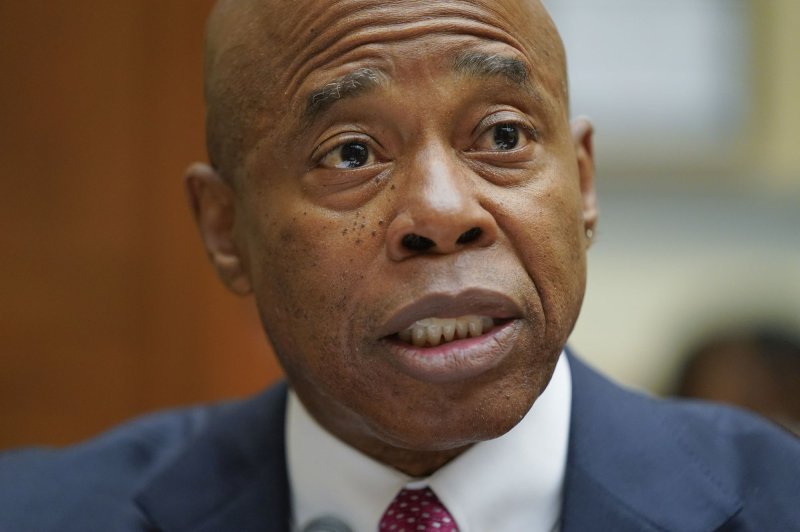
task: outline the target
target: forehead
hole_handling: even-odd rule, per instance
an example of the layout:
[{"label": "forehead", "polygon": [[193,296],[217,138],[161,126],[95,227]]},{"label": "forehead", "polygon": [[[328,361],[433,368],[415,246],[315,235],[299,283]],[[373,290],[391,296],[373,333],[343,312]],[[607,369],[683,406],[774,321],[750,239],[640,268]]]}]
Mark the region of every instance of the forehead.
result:
[{"label": "forehead", "polygon": [[288,2],[281,0],[227,0],[219,6],[209,25],[209,74],[221,85],[230,86],[259,79],[259,86],[269,85],[287,95],[296,95],[309,76],[323,68],[374,53],[376,47],[411,41],[424,36],[461,35],[504,44],[528,59],[540,82],[555,94],[564,90],[563,50],[557,33],[541,4],[534,0],[451,1],[441,0],[435,2],[414,0],[388,2],[372,0],[303,0]]},{"label": "forehead", "polygon": [[397,43],[412,42],[422,37],[455,35],[468,36],[504,44],[523,53],[532,51],[526,30],[531,28],[516,28],[509,13],[499,9],[501,2],[493,7],[465,2],[408,2],[375,4],[363,1],[335,3],[330,9],[308,14],[299,24],[290,26],[291,35],[299,35],[305,30],[307,41],[297,41],[286,56],[285,84],[290,91],[297,88],[310,73],[324,65],[333,63],[346,57],[357,57],[362,54],[369,54],[369,48],[382,45],[386,47]]},{"label": "forehead", "polygon": [[310,94],[328,81],[346,73],[349,65],[355,70],[365,62],[379,63],[393,53],[395,58],[424,67],[433,66],[432,55],[442,56],[444,41],[481,42],[484,49],[488,47],[524,60],[533,84],[554,103],[566,107],[567,95],[563,48],[555,27],[538,0],[403,0],[388,2],[380,0],[221,0],[210,19],[207,40],[206,73],[210,151],[236,158],[247,150],[263,128],[301,116]]}]

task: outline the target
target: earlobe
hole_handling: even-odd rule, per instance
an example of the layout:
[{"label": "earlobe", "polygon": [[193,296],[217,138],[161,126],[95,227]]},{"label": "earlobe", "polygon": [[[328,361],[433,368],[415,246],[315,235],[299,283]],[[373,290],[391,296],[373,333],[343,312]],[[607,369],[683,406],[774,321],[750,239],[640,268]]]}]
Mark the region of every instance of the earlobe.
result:
[{"label": "earlobe", "polygon": [[587,248],[591,245],[596,228],[598,213],[597,199],[595,185],[595,171],[593,147],[593,138],[594,128],[588,118],[580,117],[572,121],[572,133],[578,169],[582,202],[584,229]]},{"label": "earlobe", "polygon": [[234,191],[211,166],[201,163],[195,163],[188,168],[184,179],[185,189],[194,218],[208,254],[221,280],[233,292],[240,295],[249,294],[252,289],[246,261],[236,240],[235,230],[236,210]]}]

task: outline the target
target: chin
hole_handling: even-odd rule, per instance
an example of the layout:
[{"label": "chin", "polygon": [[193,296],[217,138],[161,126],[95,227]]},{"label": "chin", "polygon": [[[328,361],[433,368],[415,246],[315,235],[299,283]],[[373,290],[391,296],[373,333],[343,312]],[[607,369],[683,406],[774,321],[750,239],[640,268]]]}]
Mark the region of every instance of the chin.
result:
[{"label": "chin", "polygon": [[402,419],[397,415],[388,423],[380,421],[372,425],[376,436],[390,446],[418,452],[455,450],[500,437],[515,427],[530,409],[536,397],[521,397],[516,400],[503,397],[501,406],[491,401],[482,401],[479,406],[454,406],[444,411],[426,414],[422,412],[410,419]]}]

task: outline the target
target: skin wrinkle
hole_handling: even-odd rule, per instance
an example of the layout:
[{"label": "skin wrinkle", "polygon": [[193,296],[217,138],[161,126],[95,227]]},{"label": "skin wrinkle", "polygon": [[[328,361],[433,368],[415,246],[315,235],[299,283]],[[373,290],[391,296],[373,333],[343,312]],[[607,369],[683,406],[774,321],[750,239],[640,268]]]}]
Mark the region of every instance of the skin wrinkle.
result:
[{"label": "skin wrinkle", "polygon": [[[308,11],[303,26],[295,25],[295,32],[298,27],[322,27],[323,31],[314,31],[314,36],[303,49],[294,51],[295,59],[288,70],[295,73],[285,80],[288,91],[295,91],[300,87],[309,73],[324,64],[332,64],[338,58],[350,52],[366,40],[373,43],[409,40],[424,34],[447,33],[460,33],[470,34],[470,29],[477,36],[504,42],[518,49],[522,49],[517,40],[507,33],[497,29],[503,22],[495,17],[486,17],[486,6],[465,6],[463,2],[392,2],[355,0],[335,3],[335,5]],[[410,11],[407,6],[414,6]]]},{"label": "skin wrinkle", "polygon": [[[296,91],[302,84],[309,71],[319,68],[323,64],[333,64],[337,58],[350,52],[357,47],[362,39],[369,38],[371,43],[383,42],[383,34],[393,35],[394,40],[415,38],[422,34],[449,33],[468,34],[505,43],[521,52],[525,49],[516,38],[497,27],[505,25],[518,14],[514,13],[503,16],[500,12],[475,2],[470,10],[465,8],[462,1],[455,7],[452,2],[397,2],[401,5],[414,5],[413,17],[409,17],[407,12],[405,18],[416,18],[415,22],[407,23],[390,22],[395,10],[383,2],[369,3],[364,8],[362,1],[336,3],[338,8],[328,9],[317,25],[327,30],[314,33],[315,37],[310,41],[305,49],[296,51],[297,58],[289,70],[298,70],[287,82],[288,91]],[[543,31],[556,39],[547,39],[558,45],[542,46],[541,51],[551,59],[563,64],[563,49],[548,16]],[[338,25],[330,21],[337,21],[342,25],[347,25],[347,38],[336,40]],[[564,75],[559,77],[558,92],[565,91]],[[384,12],[389,20],[385,24],[380,16]],[[309,12],[307,20],[313,20],[313,13]],[[492,13],[492,17],[485,17],[487,12]]]},{"label": "skin wrinkle", "polygon": [[347,38],[339,41],[333,45],[304,59],[300,66],[292,66],[297,69],[297,73],[289,80],[287,85],[292,92],[298,91],[310,74],[324,65],[334,65],[345,57],[356,54],[357,49],[368,39],[370,45],[400,42],[413,40],[420,37],[438,34],[467,35],[499,42],[504,42],[512,47],[516,47],[514,43],[504,39],[505,35],[490,26],[460,19],[451,20],[438,20],[425,20],[420,22],[391,24],[379,29],[373,28],[363,31],[356,31],[349,33]]}]

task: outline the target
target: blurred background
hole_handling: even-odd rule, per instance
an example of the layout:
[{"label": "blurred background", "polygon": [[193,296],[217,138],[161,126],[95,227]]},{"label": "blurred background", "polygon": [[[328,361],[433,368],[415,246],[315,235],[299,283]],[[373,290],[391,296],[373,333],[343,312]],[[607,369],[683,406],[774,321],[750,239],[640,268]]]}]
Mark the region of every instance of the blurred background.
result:
[{"label": "blurred background", "polygon": [[[65,444],[81,439],[133,415],[157,408],[250,394],[281,376],[249,300],[239,300],[223,290],[207,263],[183,197],[181,176],[189,162],[205,158],[201,72],[202,30],[212,0],[80,0],[44,2],[0,0],[0,164],[3,174],[0,214],[3,259],[0,263],[0,448],[29,444]],[[666,395],[677,391],[688,358],[714,337],[753,339],[750,330],[800,331],[800,31],[800,2],[790,0],[545,0],[564,36],[569,53],[573,114],[591,115],[597,127],[596,147],[601,218],[591,255],[586,304],[570,343],[581,355],[627,385]],[[778,403],[798,399],[800,379],[783,386],[790,390]]]}]

